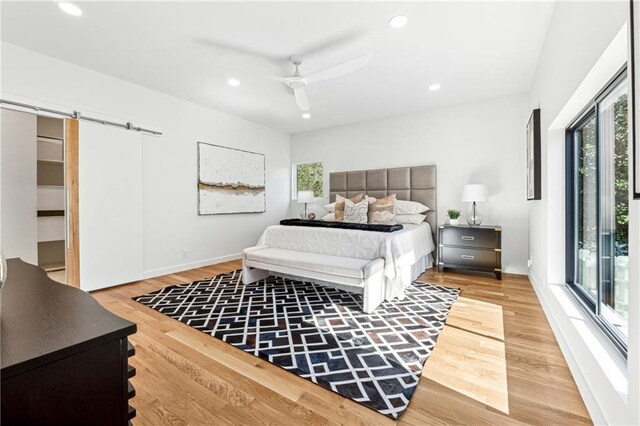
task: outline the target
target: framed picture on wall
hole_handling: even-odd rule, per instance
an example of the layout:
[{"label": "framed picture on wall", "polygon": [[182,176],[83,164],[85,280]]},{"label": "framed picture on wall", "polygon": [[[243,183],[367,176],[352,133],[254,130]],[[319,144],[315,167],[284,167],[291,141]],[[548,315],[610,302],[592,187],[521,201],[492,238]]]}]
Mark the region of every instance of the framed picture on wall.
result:
[{"label": "framed picture on wall", "polygon": [[198,147],[198,215],[204,215],[246,213],[261,213],[266,211],[265,182],[265,158],[263,154],[199,142]]},{"label": "framed picture on wall", "polygon": [[640,115],[640,85],[638,78],[640,71],[640,5],[638,1],[630,0],[631,44],[631,80],[632,102],[632,119],[633,127],[631,143],[632,143],[631,156],[633,163],[632,167],[633,173],[633,199],[640,199],[640,149],[638,141],[638,137],[640,130],[640,123],[637,122]]},{"label": "framed picture on wall", "polygon": [[526,127],[526,141],[527,163],[527,200],[541,200],[541,145],[540,122],[540,109],[535,109],[532,113]]}]

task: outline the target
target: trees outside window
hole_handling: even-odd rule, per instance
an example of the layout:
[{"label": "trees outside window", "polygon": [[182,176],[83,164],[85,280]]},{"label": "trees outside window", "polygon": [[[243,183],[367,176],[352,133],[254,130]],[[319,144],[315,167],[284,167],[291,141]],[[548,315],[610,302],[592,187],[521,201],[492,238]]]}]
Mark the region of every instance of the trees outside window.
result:
[{"label": "trees outside window", "polygon": [[313,191],[315,198],[323,198],[323,164],[320,162],[315,162],[311,163],[302,163],[294,165],[294,180],[293,197],[296,197],[298,191]]},{"label": "trees outside window", "polygon": [[628,111],[629,83],[624,69],[603,89],[567,130],[567,225],[567,284],[592,314],[596,321],[617,346],[625,353],[628,334],[628,315],[629,259],[628,255],[629,187],[629,118]]}]

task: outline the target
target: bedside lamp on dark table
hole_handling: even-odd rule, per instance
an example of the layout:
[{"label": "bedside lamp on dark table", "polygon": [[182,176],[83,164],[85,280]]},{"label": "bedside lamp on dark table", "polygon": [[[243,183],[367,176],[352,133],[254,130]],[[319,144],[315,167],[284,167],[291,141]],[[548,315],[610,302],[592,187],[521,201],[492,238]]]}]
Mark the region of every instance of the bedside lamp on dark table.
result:
[{"label": "bedside lamp on dark table", "polygon": [[307,204],[312,202],[315,200],[313,191],[298,191],[297,196],[297,202],[300,204],[304,204],[304,212],[300,212],[301,214],[302,219],[308,219],[307,210]]},{"label": "bedside lamp on dark table", "polygon": [[440,225],[438,237],[438,271],[442,272],[445,268],[452,268],[474,270],[494,273],[498,279],[502,279],[502,228],[498,226],[481,226],[483,218],[478,212],[477,203],[487,201],[487,186],[480,184],[470,184],[463,186],[462,201],[473,203],[467,218],[468,225]]},{"label": "bedside lamp on dark table", "polygon": [[462,202],[471,202],[472,204],[471,210],[467,216],[467,223],[471,226],[480,226],[483,220],[483,216],[478,213],[477,202],[487,202],[488,194],[486,185],[480,184],[468,184],[463,187],[462,196]]}]

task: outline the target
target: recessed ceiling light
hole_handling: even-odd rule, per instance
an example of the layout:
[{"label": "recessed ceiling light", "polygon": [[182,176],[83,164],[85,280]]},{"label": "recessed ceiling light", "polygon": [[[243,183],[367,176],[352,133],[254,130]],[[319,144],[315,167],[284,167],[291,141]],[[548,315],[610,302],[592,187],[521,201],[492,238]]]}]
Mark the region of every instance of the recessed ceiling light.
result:
[{"label": "recessed ceiling light", "polygon": [[393,17],[389,20],[389,25],[393,28],[400,28],[404,27],[407,23],[408,19],[407,16],[402,15],[398,15]]},{"label": "recessed ceiling light", "polygon": [[303,113],[302,116],[302,118],[306,119],[310,119],[311,118],[311,114],[309,113]]},{"label": "recessed ceiling light", "polygon": [[82,14],[82,10],[77,6],[73,4],[66,2],[58,2],[58,7],[63,11],[73,16],[81,16]]},{"label": "recessed ceiling light", "polygon": [[233,87],[237,87],[241,84],[240,83],[237,79],[229,79],[228,82],[229,85]]},{"label": "recessed ceiling light", "polygon": [[429,92],[430,91],[434,91],[439,90],[441,86],[439,85],[441,84],[433,84],[428,87]]}]

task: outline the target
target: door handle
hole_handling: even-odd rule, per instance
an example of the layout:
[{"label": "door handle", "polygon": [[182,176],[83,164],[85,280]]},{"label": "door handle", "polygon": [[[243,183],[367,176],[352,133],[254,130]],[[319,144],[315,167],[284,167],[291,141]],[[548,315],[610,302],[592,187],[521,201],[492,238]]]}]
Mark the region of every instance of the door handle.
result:
[{"label": "door handle", "polygon": [[474,260],[474,256],[470,255],[461,255],[462,259],[470,260]]},{"label": "door handle", "polygon": [[471,241],[475,239],[473,236],[461,236],[462,240],[464,240]]}]

